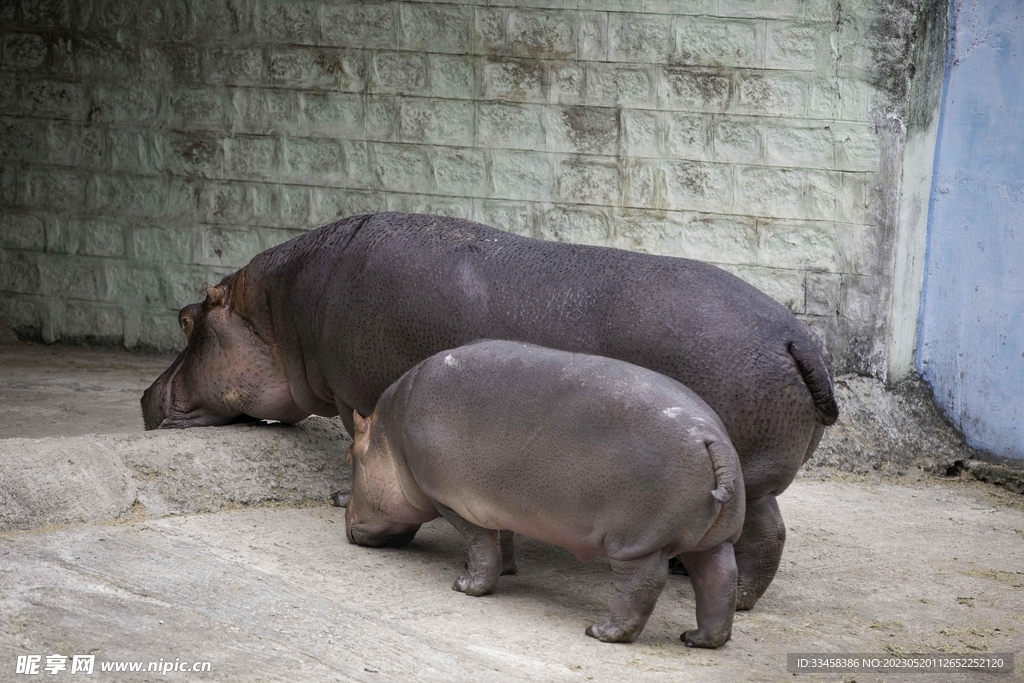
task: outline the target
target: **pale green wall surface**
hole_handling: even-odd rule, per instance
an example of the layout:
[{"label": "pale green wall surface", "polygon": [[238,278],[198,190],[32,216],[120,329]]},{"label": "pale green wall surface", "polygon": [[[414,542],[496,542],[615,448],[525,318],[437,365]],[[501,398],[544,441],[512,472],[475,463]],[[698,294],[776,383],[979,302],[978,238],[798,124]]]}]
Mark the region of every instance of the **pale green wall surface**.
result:
[{"label": "pale green wall surface", "polygon": [[946,6],[928,2],[695,0],[630,2],[355,2],[186,0],[9,0],[0,5],[0,310],[17,330],[49,340],[91,340],[165,349],[183,345],[175,311],[200,297],[203,280],[216,281],[262,250],[340,216],[387,210],[454,214],[538,238],[585,242],[711,261],[745,278],[790,308],[823,336],[840,370],[885,376],[892,316],[916,315],[916,299],[892,305],[893,264],[908,196],[903,165],[907,136],[934,127],[913,113],[934,106],[920,86],[937,49],[940,85]]}]

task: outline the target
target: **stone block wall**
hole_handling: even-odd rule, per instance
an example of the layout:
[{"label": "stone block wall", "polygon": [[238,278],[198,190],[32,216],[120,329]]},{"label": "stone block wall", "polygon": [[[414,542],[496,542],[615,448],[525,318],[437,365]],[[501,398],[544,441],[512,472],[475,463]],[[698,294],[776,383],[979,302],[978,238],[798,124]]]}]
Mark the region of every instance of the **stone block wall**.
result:
[{"label": "stone block wall", "polygon": [[454,214],[538,238],[592,243],[712,261],[755,284],[807,321],[825,338],[840,370],[884,374],[903,159],[915,74],[928,60],[924,28],[939,4],[909,0],[663,0],[383,2],[288,0],[4,0],[0,6],[0,310],[17,330],[46,339],[94,340],[165,349],[182,346],[175,311],[200,297],[201,286],[243,266],[255,253],[340,216],[387,210]]}]

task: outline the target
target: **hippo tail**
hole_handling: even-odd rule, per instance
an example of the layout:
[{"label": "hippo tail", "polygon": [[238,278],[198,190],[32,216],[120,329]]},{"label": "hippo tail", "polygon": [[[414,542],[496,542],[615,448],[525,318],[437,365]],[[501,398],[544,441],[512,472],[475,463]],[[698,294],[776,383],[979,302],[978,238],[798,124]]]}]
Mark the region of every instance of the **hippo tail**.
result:
[{"label": "hippo tail", "polygon": [[810,393],[814,402],[818,422],[825,426],[829,426],[835,423],[839,414],[839,410],[835,395],[834,386],[828,362],[823,351],[815,345],[804,342],[790,342],[787,349],[795,362],[804,382]]},{"label": "hippo tail", "polygon": [[721,503],[729,501],[735,494],[739,472],[739,458],[733,446],[727,441],[710,441],[705,444],[711,459],[716,478],[717,487],[710,494]]}]

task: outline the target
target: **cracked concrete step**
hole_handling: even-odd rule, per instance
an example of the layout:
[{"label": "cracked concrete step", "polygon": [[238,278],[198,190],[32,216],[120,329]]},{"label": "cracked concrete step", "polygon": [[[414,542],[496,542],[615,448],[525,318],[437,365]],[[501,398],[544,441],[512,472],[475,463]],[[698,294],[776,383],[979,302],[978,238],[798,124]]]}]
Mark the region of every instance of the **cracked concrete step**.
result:
[{"label": "cracked concrete step", "polygon": [[295,426],[273,425],[246,425],[128,434],[90,435],[36,439],[0,439],[0,530],[28,529],[44,526],[111,519],[127,515],[159,516],[216,510],[232,504],[246,505],[270,502],[302,503],[327,500],[333,491],[350,486],[351,475],[343,455],[350,441],[339,421],[312,417]]}]

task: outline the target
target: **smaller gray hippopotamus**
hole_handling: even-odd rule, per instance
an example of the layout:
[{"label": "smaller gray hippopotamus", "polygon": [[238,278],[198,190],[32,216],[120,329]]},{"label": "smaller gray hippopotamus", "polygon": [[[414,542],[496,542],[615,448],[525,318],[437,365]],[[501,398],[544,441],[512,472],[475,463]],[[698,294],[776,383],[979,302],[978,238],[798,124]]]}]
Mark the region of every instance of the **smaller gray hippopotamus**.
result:
[{"label": "smaller gray hippopotamus", "polygon": [[630,642],[640,635],[666,582],[670,557],[680,558],[694,586],[698,627],[680,637],[690,647],[717,647],[729,640],[736,600],[737,570],[732,546],[742,531],[745,503],[743,483],[737,455],[719,418],[703,400],[676,380],[623,361],[507,341],[481,341],[433,355],[409,370],[383,393],[369,418],[354,414],[355,439],[347,455],[353,467],[353,489],[346,515],[349,542],[371,546],[400,546],[410,542],[420,525],[440,515],[453,524],[469,541],[468,575],[457,578],[452,588],[473,596],[492,592],[501,573],[513,573],[512,532],[567,548],[582,561],[606,554],[613,572],[614,590],[609,619],[586,629],[586,634],[607,642]]}]

